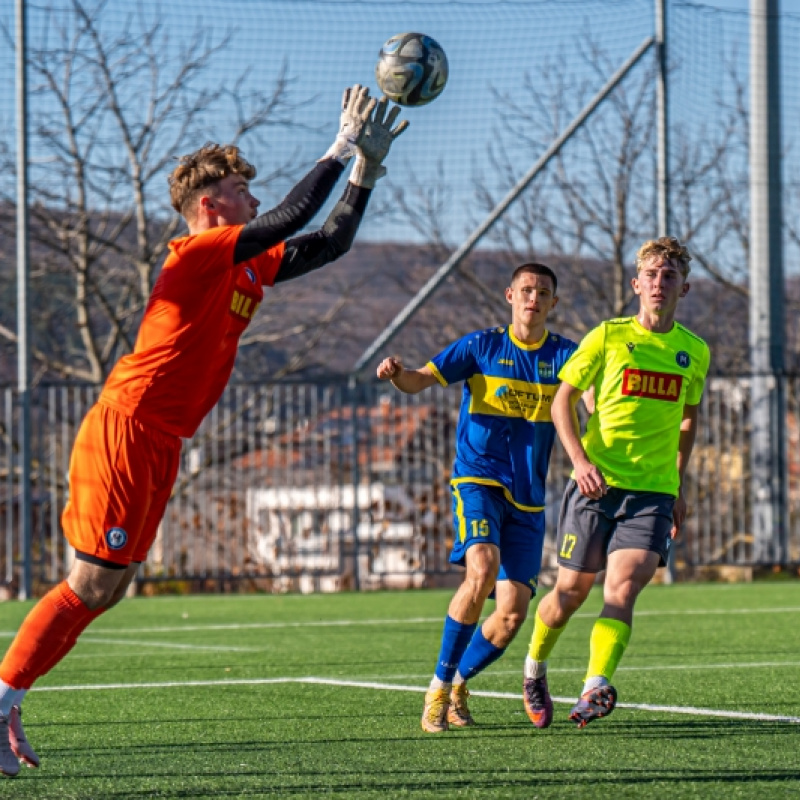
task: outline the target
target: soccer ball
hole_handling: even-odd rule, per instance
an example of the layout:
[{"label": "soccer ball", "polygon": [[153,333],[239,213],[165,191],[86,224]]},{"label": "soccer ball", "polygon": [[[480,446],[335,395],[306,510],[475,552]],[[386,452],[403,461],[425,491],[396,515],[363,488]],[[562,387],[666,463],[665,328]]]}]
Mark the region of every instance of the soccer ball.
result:
[{"label": "soccer ball", "polygon": [[393,36],[381,48],[375,72],[378,85],[382,91],[390,100],[403,106],[421,106],[429,103],[441,94],[446,84],[448,76],[448,64],[446,56],[440,45],[433,38],[419,33],[409,32]]}]

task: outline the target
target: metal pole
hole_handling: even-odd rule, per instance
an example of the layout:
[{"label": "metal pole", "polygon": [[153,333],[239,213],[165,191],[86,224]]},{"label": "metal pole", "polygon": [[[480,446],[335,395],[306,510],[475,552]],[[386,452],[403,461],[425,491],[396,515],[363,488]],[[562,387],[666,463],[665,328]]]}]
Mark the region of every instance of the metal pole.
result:
[{"label": "metal pole", "polygon": [[670,226],[669,207],[668,127],[668,94],[667,67],[666,0],[655,0],[655,40],[658,69],[656,89],[658,126],[657,167],[658,209],[657,229],[659,237],[668,235]]},{"label": "metal pole", "polygon": [[351,472],[351,480],[353,488],[352,517],[351,533],[353,542],[352,551],[354,562],[353,578],[354,582],[353,589],[359,591],[361,587],[360,560],[360,538],[359,531],[360,515],[359,486],[361,478],[359,460],[359,429],[358,425],[359,397],[359,387],[352,375],[348,382],[348,391],[352,416],[352,434],[353,438]]},{"label": "metal pole", "polygon": [[[655,0],[655,41],[657,65],[656,90],[657,118],[657,236],[661,237],[669,235],[669,178],[668,155],[668,104],[666,26],[666,0]],[[664,575],[664,583],[672,584],[677,576],[674,547],[671,547]]]},{"label": "metal pole", "polygon": [[452,270],[462,261],[535,177],[560,150],[566,141],[574,134],[606,97],[645,54],[654,42],[653,37],[648,37],[609,80],[606,84],[553,142],[526,174],[448,260],[444,263],[362,355],[352,369],[354,374],[360,372],[379,350],[391,340],[434,292]]},{"label": "metal pole", "polygon": [[787,485],[784,380],[784,328],[781,184],[778,0],[750,0],[750,207],[751,246],[750,253],[750,338],[752,389],[751,431],[752,515],[755,562],[766,564],[785,563],[787,559]]},{"label": "metal pole", "polygon": [[18,391],[20,406],[19,434],[20,438],[20,548],[22,560],[22,572],[18,595],[20,599],[29,599],[32,593],[32,511],[30,477],[31,473],[31,404],[29,380],[30,369],[28,296],[29,280],[29,251],[27,122],[26,39],[26,0],[16,0],[16,68],[17,184],[17,241]]}]

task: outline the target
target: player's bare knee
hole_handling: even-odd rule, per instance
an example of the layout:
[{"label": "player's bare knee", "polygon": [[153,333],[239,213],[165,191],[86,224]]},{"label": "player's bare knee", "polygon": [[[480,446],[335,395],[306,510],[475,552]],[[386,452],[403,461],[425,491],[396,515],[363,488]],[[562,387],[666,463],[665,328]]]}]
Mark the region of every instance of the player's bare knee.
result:
[{"label": "player's bare knee", "polygon": [[498,571],[495,565],[491,564],[480,564],[477,568],[472,570],[471,577],[474,582],[483,586],[493,587],[497,578]]},{"label": "player's bare knee", "polygon": [[640,592],[645,587],[635,580],[629,579],[606,585],[604,592],[604,602],[608,605],[612,605],[622,609],[632,609]]},{"label": "player's bare knee", "polygon": [[113,588],[87,582],[83,582],[75,586],[71,586],[74,592],[89,610],[93,611],[102,608],[107,607],[111,601],[114,593]]},{"label": "player's bare knee", "polygon": [[126,595],[126,587],[124,587],[115,591],[108,602],[103,606],[106,608],[110,608],[118,604]]},{"label": "player's bare knee", "polygon": [[497,572],[493,573],[489,570],[477,569],[479,570],[472,570],[466,575],[463,586],[473,600],[485,600],[488,596],[494,586]]},{"label": "player's bare knee", "polygon": [[509,637],[513,638],[523,625],[527,615],[523,612],[515,610],[502,614],[501,619],[501,623],[506,633]]},{"label": "player's bare knee", "polygon": [[124,596],[126,588],[135,574],[136,567],[131,566],[124,570],[112,569],[89,563],[84,560],[76,559],[67,579],[69,586],[81,601],[92,611],[114,605]]},{"label": "player's bare knee", "polygon": [[588,594],[579,584],[562,588],[557,588],[554,593],[554,597],[558,610],[563,618],[569,619],[581,606],[585,600]]},{"label": "player's bare knee", "polygon": [[486,597],[494,586],[496,582],[499,569],[499,552],[496,547],[478,545],[470,548],[467,559],[467,567],[465,582],[476,597],[481,596]]}]

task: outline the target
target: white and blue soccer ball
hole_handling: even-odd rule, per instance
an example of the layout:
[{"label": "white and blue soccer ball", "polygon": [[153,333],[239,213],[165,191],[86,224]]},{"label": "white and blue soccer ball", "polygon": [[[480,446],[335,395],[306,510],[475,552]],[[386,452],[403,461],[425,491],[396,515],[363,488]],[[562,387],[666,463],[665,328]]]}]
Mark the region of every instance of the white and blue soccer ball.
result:
[{"label": "white and blue soccer ball", "polygon": [[382,92],[392,101],[403,106],[421,106],[429,103],[439,96],[445,87],[448,77],[448,61],[443,49],[435,40],[424,34],[411,32],[394,35],[381,48],[375,71],[378,85]]}]

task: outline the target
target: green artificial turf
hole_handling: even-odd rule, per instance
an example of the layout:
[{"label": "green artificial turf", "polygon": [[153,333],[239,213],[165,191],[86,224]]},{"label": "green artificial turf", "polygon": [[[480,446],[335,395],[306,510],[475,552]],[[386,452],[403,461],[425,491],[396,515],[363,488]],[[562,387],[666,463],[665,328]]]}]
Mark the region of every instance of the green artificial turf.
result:
[{"label": "green artificial turf", "polygon": [[[128,599],[87,629],[73,652],[31,691],[24,705],[27,733],[43,760],[40,770],[23,769],[17,779],[0,780],[0,796],[19,798],[320,798],[520,798],[585,797],[756,798],[800,796],[800,725],[791,721],[713,716],[717,712],[800,718],[800,584],[650,586],[640,598],[632,641],[614,680],[622,704],[665,706],[675,710],[657,711],[620,707],[609,717],[578,731],[566,716],[581,687],[592,621],[602,602],[596,591],[562,636],[550,661],[550,688],[557,701],[554,725],[542,732],[534,729],[523,712],[520,694],[522,665],[532,624],[530,618],[504,657],[471,683],[471,708],[479,726],[433,736],[419,727],[423,691],[432,674],[450,592],[424,591],[304,596],[179,596]],[[0,625],[5,647],[30,605],[12,602],[0,605]],[[300,682],[298,678],[327,679],[333,683]]]}]

